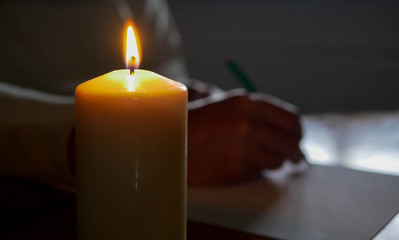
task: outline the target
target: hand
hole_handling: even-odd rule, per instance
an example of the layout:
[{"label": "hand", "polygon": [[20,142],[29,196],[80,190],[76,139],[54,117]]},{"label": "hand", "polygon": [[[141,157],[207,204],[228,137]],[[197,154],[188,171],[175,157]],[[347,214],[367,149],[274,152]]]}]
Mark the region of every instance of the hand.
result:
[{"label": "hand", "polygon": [[302,136],[302,132],[299,114],[294,106],[263,94],[249,94],[242,90],[235,90],[228,92],[223,92],[201,99],[189,102],[188,127],[188,185],[219,185],[236,183],[259,177],[263,169],[275,169],[280,167],[286,158],[296,163],[304,159],[299,147],[299,142]]}]

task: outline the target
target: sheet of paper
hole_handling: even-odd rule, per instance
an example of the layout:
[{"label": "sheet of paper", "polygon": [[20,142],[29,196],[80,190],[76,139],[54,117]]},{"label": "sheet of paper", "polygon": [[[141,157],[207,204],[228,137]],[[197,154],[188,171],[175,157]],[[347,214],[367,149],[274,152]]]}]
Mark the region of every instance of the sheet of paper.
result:
[{"label": "sheet of paper", "polygon": [[311,165],[308,169],[298,173],[293,173],[288,170],[268,175],[265,179],[232,187],[202,189],[198,188],[188,188],[188,215],[189,219],[195,220],[266,236],[284,239],[306,240],[311,239],[333,240],[358,239],[371,239],[388,222],[392,219],[399,210],[399,177],[369,173],[335,167]]}]

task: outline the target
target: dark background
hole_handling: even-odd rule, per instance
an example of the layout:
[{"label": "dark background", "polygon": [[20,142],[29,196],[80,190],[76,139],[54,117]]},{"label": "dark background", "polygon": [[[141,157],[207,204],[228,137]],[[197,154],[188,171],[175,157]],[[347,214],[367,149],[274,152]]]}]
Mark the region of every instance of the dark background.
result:
[{"label": "dark background", "polygon": [[225,89],[235,88],[241,86],[225,66],[224,61],[226,57],[234,57],[262,91],[297,104],[303,113],[395,110],[399,110],[399,1],[298,1],[260,0],[168,0],[182,36],[190,75],[201,80],[214,83]]}]

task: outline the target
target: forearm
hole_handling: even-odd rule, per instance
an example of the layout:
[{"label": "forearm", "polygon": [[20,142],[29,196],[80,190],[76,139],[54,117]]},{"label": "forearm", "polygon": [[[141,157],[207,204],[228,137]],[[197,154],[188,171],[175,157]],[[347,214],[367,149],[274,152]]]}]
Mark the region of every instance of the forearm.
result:
[{"label": "forearm", "polygon": [[73,178],[68,168],[67,153],[68,139],[74,124],[74,98],[43,93],[34,90],[22,88],[8,84],[0,83],[0,109],[1,113],[0,122],[0,175],[12,177],[28,177],[48,184],[69,186],[73,184]]}]

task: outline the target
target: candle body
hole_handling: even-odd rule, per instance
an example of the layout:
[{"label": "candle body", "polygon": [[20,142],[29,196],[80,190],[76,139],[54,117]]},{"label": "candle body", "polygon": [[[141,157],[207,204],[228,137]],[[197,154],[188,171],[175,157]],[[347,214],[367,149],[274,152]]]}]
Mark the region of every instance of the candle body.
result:
[{"label": "candle body", "polygon": [[137,69],[132,79],[128,70],[118,70],[81,84],[76,90],[77,191],[77,239],[165,239],[176,240],[185,239],[186,227],[186,140],[187,118],[187,91],[184,85],[147,71]]}]

